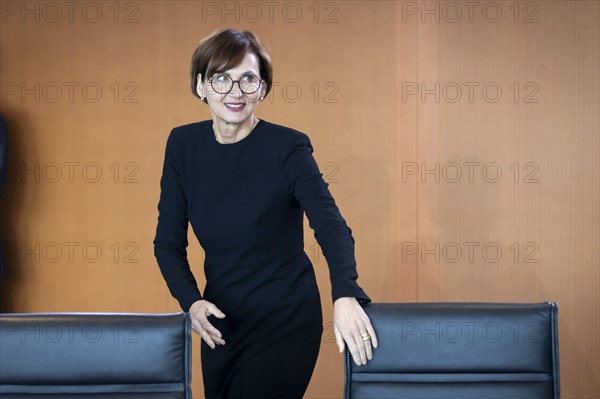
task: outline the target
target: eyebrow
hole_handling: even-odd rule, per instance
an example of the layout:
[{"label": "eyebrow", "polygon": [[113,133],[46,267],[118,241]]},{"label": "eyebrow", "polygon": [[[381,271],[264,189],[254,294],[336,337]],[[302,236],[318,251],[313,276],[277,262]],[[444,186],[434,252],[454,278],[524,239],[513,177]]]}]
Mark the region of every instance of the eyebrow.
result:
[{"label": "eyebrow", "polygon": [[[240,73],[240,76],[242,76],[248,73],[251,73],[257,76],[259,76],[259,72],[256,72],[252,70],[247,70]],[[215,76],[214,75],[219,74],[226,74],[230,75],[230,73],[226,71],[220,71],[222,72],[216,71],[215,71],[211,78]]]},{"label": "eyebrow", "polygon": [[[247,70],[240,73],[243,74],[250,72],[251,73],[257,73],[256,71],[252,70]],[[220,73],[228,73],[228,71],[223,71]]]}]

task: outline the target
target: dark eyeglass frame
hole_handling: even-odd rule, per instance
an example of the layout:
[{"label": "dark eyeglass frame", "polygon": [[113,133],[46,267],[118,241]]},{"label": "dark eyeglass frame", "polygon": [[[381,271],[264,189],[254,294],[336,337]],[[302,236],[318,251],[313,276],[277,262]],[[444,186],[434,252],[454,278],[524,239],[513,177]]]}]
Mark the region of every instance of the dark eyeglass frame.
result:
[{"label": "dark eyeglass frame", "polygon": [[[218,94],[228,94],[232,90],[236,83],[237,83],[240,90],[243,94],[254,94],[259,91],[264,81],[256,75],[252,73],[246,73],[241,76],[246,76],[250,75],[256,77],[259,81],[258,85],[256,90],[252,92],[247,92],[243,90],[240,84],[240,80],[235,80],[227,73],[222,72],[218,73],[206,82],[211,84],[211,88]],[[217,75],[224,75],[228,77],[232,82],[230,89],[225,92],[221,92],[215,89],[214,84],[213,86],[213,81]]]}]

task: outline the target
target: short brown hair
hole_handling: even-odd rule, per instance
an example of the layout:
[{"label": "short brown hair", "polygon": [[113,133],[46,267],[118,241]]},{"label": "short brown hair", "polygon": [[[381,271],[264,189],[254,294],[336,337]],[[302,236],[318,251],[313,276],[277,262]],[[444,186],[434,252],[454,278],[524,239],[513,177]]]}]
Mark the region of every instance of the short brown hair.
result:
[{"label": "short brown hair", "polygon": [[[190,70],[191,78],[191,90],[195,97],[200,98],[197,92],[198,74],[202,74],[202,80],[206,81],[207,77],[212,75],[217,72],[223,72],[240,64],[243,60],[247,52],[253,53],[259,60],[259,68],[260,78],[266,82],[266,88],[265,97],[269,93],[272,87],[273,70],[270,56],[267,51],[265,46],[260,42],[256,35],[247,30],[241,31],[230,28],[222,28],[214,31],[208,36],[202,39],[198,44],[193,53]],[[203,102],[207,103],[206,96]]]}]

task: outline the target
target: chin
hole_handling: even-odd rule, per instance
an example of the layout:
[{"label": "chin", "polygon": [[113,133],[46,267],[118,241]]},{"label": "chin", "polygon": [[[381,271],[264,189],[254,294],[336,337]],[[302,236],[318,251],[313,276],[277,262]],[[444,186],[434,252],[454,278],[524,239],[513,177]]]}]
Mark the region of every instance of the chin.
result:
[{"label": "chin", "polygon": [[224,113],[219,117],[223,120],[229,123],[240,123],[245,121],[249,118],[251,117],[252,113],[246,113],[238,115],[231,115],[231,113]]}]

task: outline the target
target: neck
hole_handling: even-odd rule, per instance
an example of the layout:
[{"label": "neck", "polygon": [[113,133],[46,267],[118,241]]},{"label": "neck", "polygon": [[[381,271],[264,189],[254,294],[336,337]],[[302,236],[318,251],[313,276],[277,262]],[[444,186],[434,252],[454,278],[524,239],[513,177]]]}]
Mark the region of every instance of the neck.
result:
[{"label": "neck", "polygon": [[217,118],[214,120],[213,127],[217,140],[221,143],[227,144],[234,143],[243,139],[250,134],[259,120],[254,115],[243,122],[239,124],[229,123]]}]

